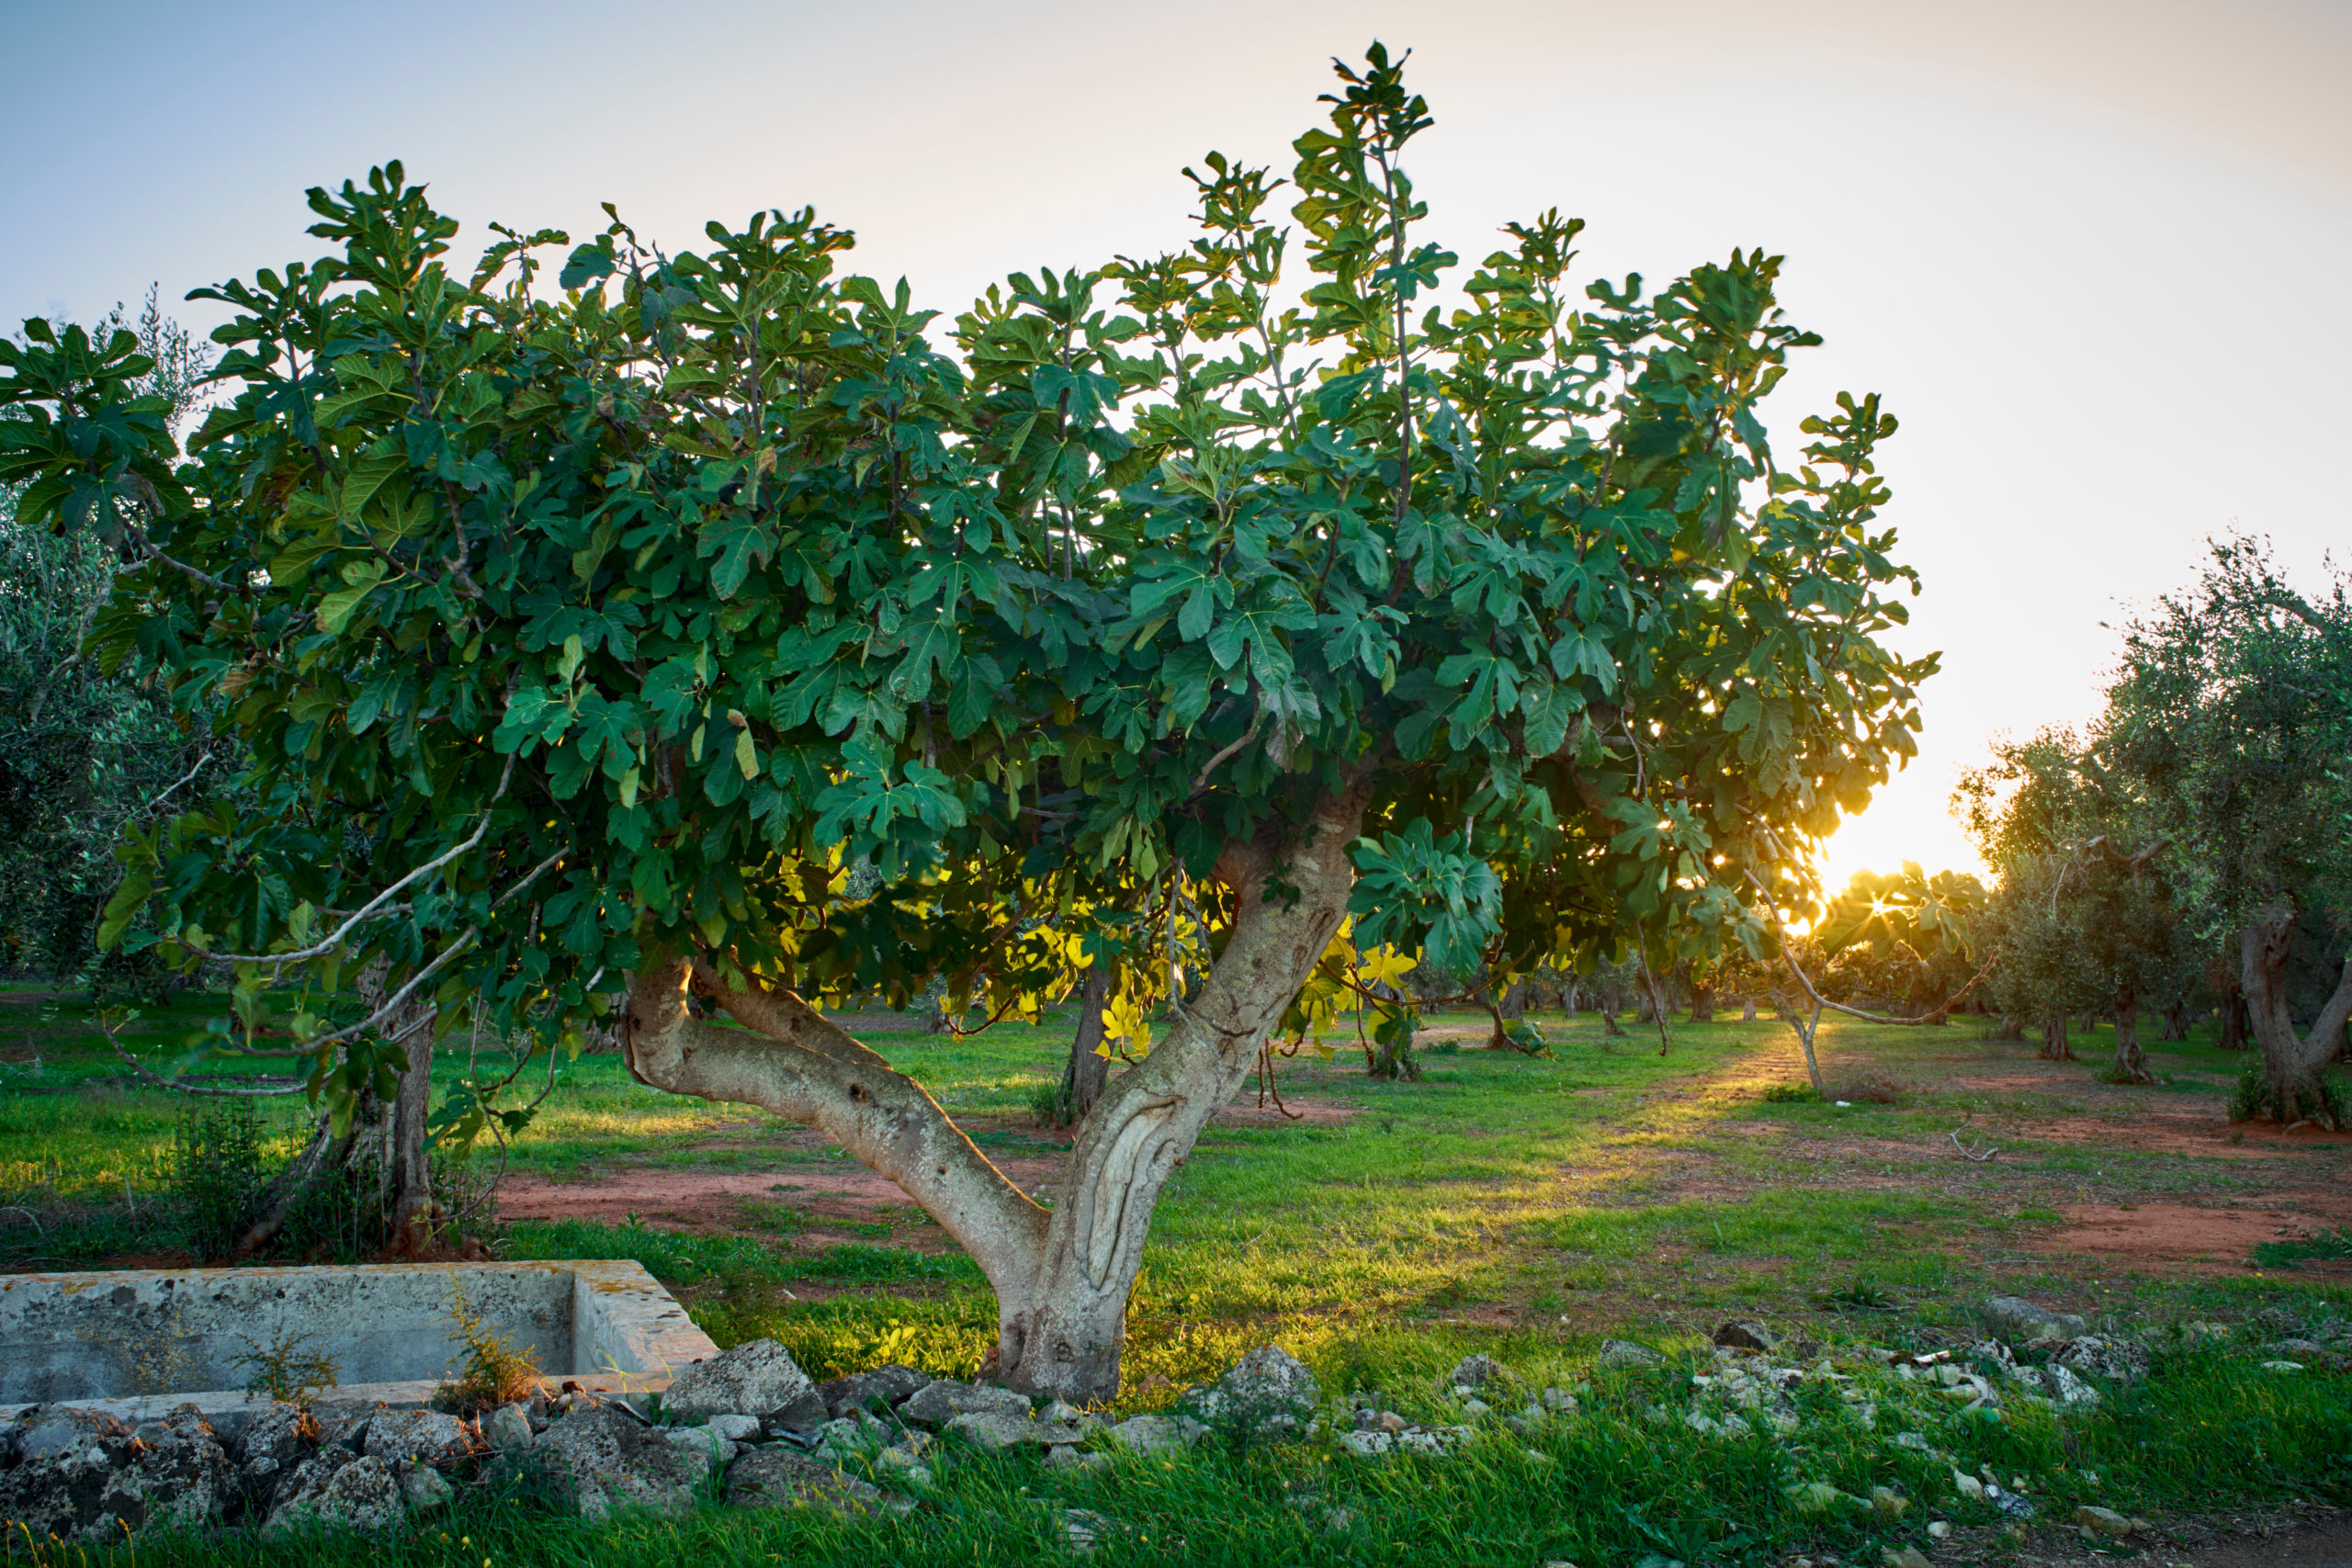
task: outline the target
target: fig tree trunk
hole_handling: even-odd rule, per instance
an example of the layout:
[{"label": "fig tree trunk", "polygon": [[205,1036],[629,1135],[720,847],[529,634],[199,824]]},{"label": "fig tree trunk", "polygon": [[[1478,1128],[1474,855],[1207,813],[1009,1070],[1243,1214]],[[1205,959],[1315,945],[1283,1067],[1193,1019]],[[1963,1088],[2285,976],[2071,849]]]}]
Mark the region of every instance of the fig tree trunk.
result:
[{"label": "fig tree trunk", "polygon": [[2286,975],[2300,912],[2283,900],[2262,910],[2243,932],[2241,984],[2251,1033],[2261,1050],[2267,1101],[2273,1114],[2282,1125],[2307,1117],[2335,1125],[2337,1120],[2322,1083],[2322,1075],[2342,1042],[2348,1019],[2352,1019],[2352,952],[2346,952],[2337,984],[2309,1031],[2299,1034],[2291,1021]]},{"label": "fig tree trunk", "polygon": [[[1214,1112],[1232,1097],[1340,924],[1353,880],[1346,851],[1361,830],[1364,798],[1353,792],[1325,799],[1287,842],[1269,832],[1227,844],[1216,873],[1232,892],[1235,913],[1229,939],[1199,989],[1146,1057],[1109,1080],[1068,1156],[1052,1211],[1041,1207],[986,1158],[918,1084],[787,991],[740,977],[729,981],[704,959],[671,959],[633,976],[622,1032],[625,1060],[637,1080],[673,1092],[757,1106],[816,1128],[895,1182],[965,1248],[995,1289],[999,1307],[998,1381],[1021,1392],[1100,1406],[1118,1393],[1125,1309],[1159,1193]],[[744,1028],[728,1029],[695,1019],[687,998],[706,996]],[[1264,896],[1277,870],[1276,897]]]}]

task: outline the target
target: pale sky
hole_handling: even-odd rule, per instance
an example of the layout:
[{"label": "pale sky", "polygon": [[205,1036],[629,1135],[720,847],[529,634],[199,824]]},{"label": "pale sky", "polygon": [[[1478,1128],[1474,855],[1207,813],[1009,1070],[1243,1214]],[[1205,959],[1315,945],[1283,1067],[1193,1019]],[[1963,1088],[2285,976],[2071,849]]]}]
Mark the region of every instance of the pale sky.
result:
[{"label": "pale sky", "polygon": [[1585,274],[1669,276],[1755,244],[1782,254],[1789,316],[1825,335],[1776,398],[1775,431],[1793,458],[1795,421],[1845,389],[1881,391],[1905,428],[1884,452],[1901,555],[1925,575],[1905,649],[1942,649],[1918,761],[1831,843],[1828,869],[1973,863],[1944,803],[1991,736],[2090,715],[2128,609],[2194,578],[2206,536],[2235,526],[2268,535],[2301,572],[2351,532],[2340,487],[2352,389],[2352,6],[2336,0],[2021,0],[1585,4],[1066,3],[669,4],[73,4],[0,0],[0,50],[19,68],[0,187],[0,320],[59,311],[85,320],[160,279],[165,295],[318,253],[301,193],[398,156],[467,227],[457,243],[470,255],[492,220],[593,231],[604,199],[667,247],[698,246],[705,220],[808,203],[861,236],[854,269],[913,281],[919,300],[950,312],[1010,269],[1080,265],[1182,243],[1189,197],[1176,171],[1211,149],[1283,168],[1335,55],[1406,46],[1438,123],[1414,149],[1432,234],[1475,261],[1501,223],[1555,206],[1586,218]]}]

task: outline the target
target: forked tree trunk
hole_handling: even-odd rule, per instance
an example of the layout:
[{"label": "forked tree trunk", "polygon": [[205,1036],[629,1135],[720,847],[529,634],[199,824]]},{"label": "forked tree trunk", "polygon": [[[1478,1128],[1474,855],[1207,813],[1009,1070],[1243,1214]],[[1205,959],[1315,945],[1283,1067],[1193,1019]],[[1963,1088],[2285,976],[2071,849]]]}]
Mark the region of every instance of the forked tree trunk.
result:
[{"label": "forked tree trunk", "polygon": [[1798,1036],[1810,1084],[1817,1098],[1826,1102],[1830,1097],[1815,1050],[1818,1026],[1825,1008],[1818,1000],[1784,993],[1776,997],[1775,1005],[1779,1016],[1790,1024]]},{"label": "forked tree trunk", "polygon": [[2262,911],[2242,934],[2242,986],[2251,1032],[2261,1049],[2269,1109],[2282,1124],[2308,1117],[2335,1123],[2320,1079],[2339,1047],[2352,1014],[2352,951],[2346,954],[2337,985],[2308,1032],[2298,1034],[2290,1015],[2286,974],[2300,912],[2284,901]]},{"label": "forked tree trunk", "polygon": [[[622,1033],[625,1059],[637,1080],[673,1092],[753,1105],[817,1128],[900,1188],[967,1250],[995,1289],[999,1308],[998,1381],[1022,1392],[1100,1406],[1118,1393],[1125,1309],[1159,1193],[1216,1110],[1233,1096],[1340,926],[1353,881],[1346,850],[1362,830],[1362,791],[1321,801],[1305,829],[1282,844],[1269,834],[1227,844],[1216,873],[1232,891],[1236,912],[1229,940],[1199,989],[1148,1055],[1110,1082],[1077,1137],[1050,1212],[1037,1205],[982,1155],[921,1087],[794,996],[697,960],[672,959],[634,976]],[[710,997],[745,1029],[721,1029],[695,1019],[685,1003],[691,989]],[[1283,896],[1267,901],[1263,890],[1279,866]]]},{"label": "forked tree trunk", "polygon": [[2150,1084],[2155,1081],[2148,1067],[2138,1032],[2139,1010],[2136,994],[2127,987],[2117,998],[2113,1016],[2116,1036],[2115,1075],[2120,1080],[2139,1084]]}]

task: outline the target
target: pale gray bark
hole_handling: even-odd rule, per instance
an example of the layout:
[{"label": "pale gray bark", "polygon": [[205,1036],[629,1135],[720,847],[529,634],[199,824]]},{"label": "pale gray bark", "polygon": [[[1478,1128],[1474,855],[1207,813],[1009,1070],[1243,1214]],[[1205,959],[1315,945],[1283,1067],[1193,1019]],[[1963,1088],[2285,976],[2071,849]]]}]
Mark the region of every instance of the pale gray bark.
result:
[{"label": "pale gray bark", "polygon": [[[1269,835],[1228,844],[1216,871],[1234,894],[1235,919],[1227,946],[1172,1025],[1144,1058],[1111,1081],[1080,1131],[1050,1212],[1030,1200],[970,1143],[922,1089],[788,992],[723,978],[707,963],[673,960],[634,977],[621,1034],[625,1058],[638,1080],[674,1092],[755,1105],[819,1129],[868,1166],[892,1179],[971,1255],[997,1293],[1001,1320],[995,1375],[1010,1388],[1099,1405],[1117,1393],[1125,1309],[1159,1194],[1216,1109],[1231,1098],[1339,927],[1353,881],[1346,850],[1361,831],[1363,798],[1355,792],[1325,800],[1287,844]],[[694,1019],[684,1002],[690,988],[710,997],[744,1028],[732,1030]],[[1280,869],[1283,896],[1264,898],[1269,874]]]}]

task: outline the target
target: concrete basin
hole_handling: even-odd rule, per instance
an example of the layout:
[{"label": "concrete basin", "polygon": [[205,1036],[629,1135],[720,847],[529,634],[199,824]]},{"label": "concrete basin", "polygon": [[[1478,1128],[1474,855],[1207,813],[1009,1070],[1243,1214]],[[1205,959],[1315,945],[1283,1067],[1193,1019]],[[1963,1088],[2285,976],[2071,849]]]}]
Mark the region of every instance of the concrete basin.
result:
[{"label": "concrete basin", "polygon": [[657,1392],[667,1387],[673,1371],[718,1354],[717,1347],[640,1264],[626,1259],[529,1262],[129,1270],[0,1276],[0,1421],[30,1404],[61,1403],[108,1410],[136,1420],[192,1402],[209,1414],[232,1415],[263,1399],[245,1391],[254,1373],[239,1357],[290,1343],[337,1363],[337,1384],[322,1397],[410,1408],[425,1403],[463,1352],[451,1313],[454,1292],[512,1348],[533,1350],[551,1389],[566,1382],[609,1392]]}]

